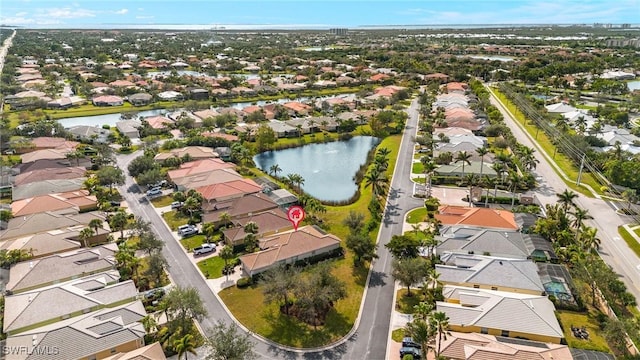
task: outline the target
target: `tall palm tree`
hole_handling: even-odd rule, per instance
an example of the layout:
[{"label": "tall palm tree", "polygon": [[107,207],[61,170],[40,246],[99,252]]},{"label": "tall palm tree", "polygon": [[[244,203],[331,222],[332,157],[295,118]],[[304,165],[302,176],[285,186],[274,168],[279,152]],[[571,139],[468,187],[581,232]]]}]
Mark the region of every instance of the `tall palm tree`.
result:
[{"label": "tall palm tree", "polygon": [[566,189],[561,193],[555,193],[558,198],[558,202],[562,204],[563,213],[566,215],[570,206],[575,207],[574,199],[578,198],[578,194],[570,190]]},{"label": "tall palm tree", "polygon": [[119,210],[111,217],[110,221],[110,225],[114,228],[120,231],[120,241],[124,241],[124,230],[126,227],[128,223],[128,218],[127,214],[123,211]]},{"label": "tall palm tree", "polygon": [[513,207],[515,203],[515,195],[518,187],[522,182],[522,177],[515,171],[511,171],[508,176],[507,180],[512,192],[512,199],[511,206]]},{"label": "tall palm tree", "polygon": [[583,225],[583,221],[586,220],[593,219],[593,218],[589,213],[588,209],[583,209],[578,207],[572,212],[570,212],[574,217],[572,224],[576,230],[581,228],[580,227]]},{"label": "tall palm tree", "polygon": [[492,169],[497,173],[497,175],[500,179],[500,183],[503,184],[504,182],[504,175],[506,171],[506,165],[503,163],[497,162],[492,165]]},{"label": "tall palm tree", "polygon": [[281,167],[277,164],[272,164],[269,169],[269,173],[273,175],[271,176],[277,177],[277,174],[282,171]]},{"label": "tall palm tree", "polygon": [[484,205],[486,209],[488,206],[488,202],[490,193],[489,192],[491,187],[494,187],[494,198],[497,197],[497,186],[498,182],[496,178],[488,176],[484,176],[482,180],[483,185],[486,187],[486,193]]},{"label": "tall palm tree", "polygon": [[425,175],[425,183],[427,186],[428,191],[430,192],[431,188],[431,183],[433,171],[437,168],[437,165],[432,161],[430,157],[426,156],[422,156],[420,160],[423,166],[423,170]]},{"label": "tall palm tree", "polygon": [[103,221],[100,219],[93,219],[89,221],[88,227],[93,229],[96,235],[98,234],[98,231],[101,226],[102,228]]},{"label": "tall palm tree", "polygon": [[148,334],[152,333],[156,331],[158,326],[157,322],[154,316],[148,314],[140,320],[141,325],[142,324],[145,331]]},{"label": "tall palm tree", "polygon": [[178,359],[181,359],[183,354],[185,360],[187,360],[188,353],[193,353],[191,354],[197,355],[195,348],[196,343],[192,334],[186,334],[181,338],[174,340],[173,345],[174,349],[177,353]]},{"label": "tall palm tree", "polygon": [[79,237],[83,244],[83,247],[88,247],[88,240],[92,237],[94,236],[94,230],[89,227],[82,229],[79,234]]},{"label": "tall palm tree", "polygon": [[480,168],[480,177],[484,176],[483,175],[484,156],[485,155],[489,153],[489,149],[485,146],[476,149],[476,153],[480,156],[481,163]]},{"label": "tall palm tree", "polygon": [[436,349],[436,359],[440,357],[441,348],[442,340],[446,340],[446,335],[449,324],[449,319],[446,314],[447,313],[441,312],[434,312],[430,318],[430,322],[432,326],[437,334],[438,338],[438,345]]},{"label": "tall palm tree", "polygon": [[462,162],[462,176],[464,179],[465,171],[465,164],[471,165],[470,158],[471,158],[471,154],[469,154],[465,151],[461,151],[456,154],[455,161],[455,163]]},{"label": "tall palm tree", "polygon": [[369,187],[370,186],[375,197],[383,197],[386,190],[386,185],[388,180],[385,173],[374,167],[364,176],[365,186]]},{"label": "tall palm tree", "polygon": [[222,212],[219,217],[219,221],[221,222],[223,227],[227,228],[228,226],[231,222],[232,218],[228,211],[224,211],[226,212]]},{"label": "tall palm tree", "polygon": [[469,207],[472,207],[472,191],[473,187],[478,185],[479,181],[479,179],[477,175],[472,173],[473,174],[468,174],[463,178],[464,182],[468,185],[469,189],[468,199],[469,203]]},{"label": "tall palm tree", "polygon": [[[221,249],[219,255],[224,261],[225,265],[225,269],[229,268],[228,267],[228,261],[234,258],[233,248],[231,246],[227,245]],[[226,281],[228,281],[229,271],[225,271],[226,277]]]},{"label": "tall palm tree", "polygon": [[597,237],[597,229],[589,227],[583,225],[579,230],[580,234],[581,232],[579,243],[584,253],[585,252],[590,252],[599,249],[601,242]]}]

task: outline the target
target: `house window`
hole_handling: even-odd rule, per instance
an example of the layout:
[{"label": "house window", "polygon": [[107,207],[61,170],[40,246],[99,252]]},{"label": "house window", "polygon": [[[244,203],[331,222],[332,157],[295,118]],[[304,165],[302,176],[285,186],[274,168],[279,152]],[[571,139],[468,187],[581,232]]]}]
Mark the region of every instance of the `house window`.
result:
[{"label": "house window", "polygon": [[112,348],[111,350],[110,348],[110,353],[113,354],[115,354],[117,352],[116,348]]},{"label": "house window", "polygon": [[502,330],[501,332],[501,336],[505,337],[509,337],[509,331],[507,330]]},{"label": "house window", "polygon": [[491,287],[491,290],[497,291],[499,289],[496,287]]},{"label": "house window", "polygon": [[472,287],[477,289],[481,287],[478,285],[472,285],[474,286]]},{"label": "house window", "polygon": [[488,334],[488,328],[484,327],[481,328],[481,333],[484,334]]}]

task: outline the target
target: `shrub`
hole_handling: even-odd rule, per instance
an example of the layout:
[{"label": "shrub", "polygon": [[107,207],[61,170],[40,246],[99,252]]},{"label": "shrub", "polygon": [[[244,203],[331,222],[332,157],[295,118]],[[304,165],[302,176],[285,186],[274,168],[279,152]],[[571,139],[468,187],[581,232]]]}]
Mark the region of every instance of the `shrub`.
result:
[{"label": "shrub", "polygon": [[253,282],[252,278],[248,277],[250,278],[241,278],[237,281],[236,286],[239,288],[245,288],[253,284]]}]

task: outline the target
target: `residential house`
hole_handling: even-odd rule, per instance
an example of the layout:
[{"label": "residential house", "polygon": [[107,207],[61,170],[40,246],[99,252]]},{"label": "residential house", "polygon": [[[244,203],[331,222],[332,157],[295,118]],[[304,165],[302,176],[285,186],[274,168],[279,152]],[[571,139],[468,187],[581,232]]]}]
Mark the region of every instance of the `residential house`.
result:
[{"label": "residential house", "polygon": [[235,170],[235,165],[231,163],[227,163],[219,159],[213,158],[208,159],[198,160],[181,164],[180,168],[168,171],[167,176],[176,186],[181,191],[187,189],[195,189],[203,186],[235,180],[243,178]]},{"label": "residential house", "polygon": [[216,111],[217,110],[209,109],[205,109],[207,110],[202,110],[193,112],[194,116],[195,116],[202,120],[215,118],[221,114]]},{"label": "residential house", "polygon": [[424,76],[425,80],[429,81],[433,81],[441,83],[444,83],[448,81],[449,77],[448,75],[441,73],[431,73],[433,74],[428,74]]},{"label": "residential house", "polygon": [[[204,137],[219,138],[223,139],[229,142],[235,142],[239,140],[239,137],[235,135],[229,134],[223,133],[225,132],[211,131],[206,131],[199,134]],[[220,148],[215,148],[214,150],[216,151],[223,160],[228,161],[230,160],[230,154],[225,158],[222,153],[221,155]],[[231,149],[227,147],[227,149],[229,149],[230,150]]]},{"label": "residential house", "polygon": [[294,102],[288,102],[283,104],[282,106],[289,111],[291,115],[305,116],[308,115],[313,110],[311,106],[298,102],[292,101]]},{"label": "residential house", "polygon": [[208,90],[201,88],[193,88],[188,90],[190,98],[190,99],[195,100],[205,100],[209,98],[209,94]]},{"label": "residential house", "polygon": [[87,168],[91,166],[90,160],[86,159],[78,159],[74,160],[72,165],[69,159],[45,160],[39,160],[29,163],[22,163],[17,165],[12,168],[17,174],[26,173],[31,171],[47,169],[56,169],[65,168],[78,165],[80,167]]},{"label": "residential house", "polygon": [[473,208],[461,206],[449,205],[444,205],[439,207],[438,214],[435,215],[435,218],[440,221],[442,225],[447,225],[470,226],[514,230],[518,230],[514,215],[511,211],[483,208]]},{"label": "residential house", "polygon": [[435,174],[442,176],[446,176],[457,177],[461,178],[467,174],[473,174],[486,176],[495,178],[497,175],[496,171],[492,167],[490,161],[470,161],[470,164],[460,162],[449,164],[440,165],[439,167],[435,169]]},{"label": "residential house", "polygon": [[258,230],[256,236],[260,238],[291,229],[292,225],[285,212],[279,209],[274,209],[263,212],[248,214],[247,216],[237,217],[232,220],[232,228],[223,231],[223,239],[228,245],[235,246],[241,245],[247,235],[244,230],[244,226],[251,222],[256,223]]},{"label": "residential house", "polygon": [[576,300],[573,294],[576,289],[571,276],[566,266],[562,264],[557,264],[542,262],[537,262],[538,274],[544,287],[546,294],[555,298],[557,302],[573,305],[576,305]]},{"label": "residential house", "polygon": [[66,151],[71,151],[75,150],[79,143],[74,141],[70,141],[64,138],[56,137],[37,137],[30,140],[35,150],[54,149]]},{"label": "residential house", "polygon": [[73,135],[76,139],[86,141],[92,141],[96,143],[107,143],[110,132],[108,129],[104,129],[100,127],[95,126],[83,125],[78,125],[70,127],[66,130]]},{"label": "residential house", "polygon": [[150,104],[152,102],[153,96],[149,94],[145,93],[137,93],[127,97],[127,100],[134,106],[142,106]]},{"label": "residential house", "polygon": [[16,201],[11,204],[11,209],[14,217],[23,216],[36,213],[51,211],[61,213],[75,213],[93,210],[97,208],[97,200],[94,195],[90,195],[87,190],[80,190],[70,192],[49,194],[20,200]]},{"label": "residential house", "polygon": [[449,319],[449,330],[467,333],[479,333],[505,337],[518,338],[549,343],[560,344],[564,339],[563,331],[555,316],[555,308],[552,302],[545,296],[478,289],[446,285],[443,289],[443,294],[445,301],[436,301],[436,311],[444,312]]},{"label": "residential house", "polygon": [[[28,330],[14,336],[9,336],[6,340],[6,348],[27,349],[27,351],[7,355],[7,360],[30,360],[34,359],[51,360],[72,360],[103,359],[118,353],[129,352],[144,346],[145,329],[139,321],[147,315],[142,302],[136,301],[109,308],[101,309],[37,328]],[[49,303],[45,304],[45,308],[50,307]]]},{"label": "residential house", "polygon": [[439,276],[439,281],[447,285],[461,286],[468,287],[537,295],[545,295],[545,289],[538,274],[538,268],[535,263],[527,259],[514,259],[484,256],[474,254],[444,253],[439,257],[444,264],[436,264],[435,269]]},{"label": "residential house", "polygon": [[272,200],[282,209],[287,209],[298,202],[298,198],[292,193],[285,189],[278,189],[270,191],[264,191],[269,197]]},{"label": "residential house", "polygon": [[322,256],[329,256],[340,249],[340,239],[334,235],[325,233],[323,230],[315,226],[308,225],[300,228],[297,231],[291,230],[260,240],[259,245],[260,251],[244,255],[239,258],[242,266],[243,275],[248,276],[253,276],[265,271],[280,264],[291,264],[311,258]]},{"label": "residential house", "polygon": [[129,120],[123,120],[116,122],[116,128],[125,136],[131,139],[136,139],[140,137],[138,129],[140,128],[142,124],[140,120],[136,119]]},{"label": "residential house", "polygon": [[12,193],[12,201],[35,197],[57,192],[67,192],[76,191],[82,189],[87,178],[83,177],[72,179],[45,180],[43,181],[33,182],[19,186],[14,186]]},{"label": "residential house", "polygon": [[256,193],[232,199],[228,201],[216,203],[212,211],[204,214],[203,217],[203,222],[220,223],[220,215],[227,212],[231,217],[231,219],[235,219],[241,217],[266,211],[277,209],[278,205],[266,195],[261,193]]},{"label": "residential house", "polygon": [[549,113],[567,113],[577,111],[577,108],[574,107],[563,102],[553,104],[545,106],[545,107]]},{"label": "residential house", "polygon": [[468,84],[459,82],[450,82],[445,85],[445,86],[447,93],[453,93],[455,92],[460,93],[464,93],[466,92],[468,88]]},{"label": "residential house", "polygon": [[193,121],[193,126],[196,127],[201,127],[202,125],[202,119],[201,119],[193,114],[193,113],[185,111],[175,111],[164,115],[168,116],[167,117],[175,122],[179,121],[183,118],[187,118]]},{"label": "residential house", "polygon": [[136,287],[132,280],[118,282],[120,276],[117,270],[111,270],[106,272],[98,273],[66,282],[23,292],[5,297],[5,309],[3,331],[10,336],[18,334],[33,327],[42,326],[53,321],[60,321],[80,314],[98,310],[107,307],[112,307],[116,304],[135,300],[138,294]]},{"label": "residential house", "polygon": [[296,127],[289,125],[285,122],[278,120],[270,120],[267,124],[275,133],[278,138],[299,136],[300,131]]},{"label": "residential house", "polygon": [[536,261],[546,261],[557,262],[557,257],[550,242],[538,235],[530,234],[524,234],[517,231],[505,229],[492,229],[469,226],[462,226],[442,227],[440,235],[436,237],[438,244],[436,248],[436,254],[442,254],[449,252],[472,254],[479,254],[519,259],[530,259]]},{"label": "residential house", "polygon": [[8,227],[4,230],[0,231],[0,240],[5,241],[58,229],[73,228],[84,228],[94,219],[102,221],[102,228],[108,233],[109,229],[104,212],[96,211],[77,214],[62,214],[51,212],[36,213],[20,217],[14,217],[8,221]]},{"label": "residential house", "polygon": [[68,150],[48,149],[44,149],[42,150],[38,150],[29,152],[21,155],[21,160],[23,164],[28,163],[34,162],[40,160],[57,160],[66,159],[66,154],[70,152]]},{"label": "residential house", "polygon": [[160,100],[165,101],[172,101],[181,100],[185,97],[180,93],[175,91],[163,91],[165,92],[161,92],[156,95]]},{"label": "residential house", "polygon": [[13,183],[15,187],[21,186],[36,182],[40,182],[48,180],[65,180],[83,178],[86,173],[86,169],[82,167],[61,167],[57,168],[47,168],[36,170],[22,172],[15,176]]},{"label": "residential house", "polygon": [[101,96],[93,97],[92,102],[94,106],[120,106],[124,104],[123,98],[113,95],[105,95]]},{"label": "residential house", "polygon": [[103,359],[105,360],[166,360],[164,352],[160,343],[159,342],[155,342],[151,344],[134,350],[126,352],[121,352]]},{"label": "residential house", "polygon": [[445,358],[453,360],[483,360],[487,359],[496,360],[512,360],[516,359],[539,360],[574,360],[571,350],[568,346],[558,344],[548,343],[484,334],[448,331],[446,338],[442,338],[442,342],[437,345],[437,338],[435,347],[440,348],[441,354]]},{"label": "residential house", "polygon": [[202,207],[204,211],[209,211],[214,210],[217,203],[224,202],[247,195],[257,193],[261,191],[262,187],[252,180],[250,179],[241,178],[236,180],[221,183],[213,184],[194,189],[201,194],[203,198],[203,202]]},{"label": "residential house", "polygon": [[6,290],[13,294],[17,294],[23,292],[76,279],[82,276],[91,275],[111,270],[115,268],[115,260],[114,256],[118,249],[116,243],[111,243],[96,247],[80,249],[48,256],[18,263],[12,266],[9,273],[9,280],[6,285]]},{"label": "residential house", "polygon": [[321,124],[317,123],[315,118],[295,118],[284,122],[288,125],[294,128],[303,134],[314,133],[320,131]]},{"label": "residential house", "polygon": [[192,160],[199,160],[213,158],[217,158],[218,154],[210,147],[198,146],[188,146],[186,147],[173,149],[169,150],[171,151],[158,153],[154,158],[155,161],[161,162],[167,159],[172,158],[182,158],[186,156]]}]

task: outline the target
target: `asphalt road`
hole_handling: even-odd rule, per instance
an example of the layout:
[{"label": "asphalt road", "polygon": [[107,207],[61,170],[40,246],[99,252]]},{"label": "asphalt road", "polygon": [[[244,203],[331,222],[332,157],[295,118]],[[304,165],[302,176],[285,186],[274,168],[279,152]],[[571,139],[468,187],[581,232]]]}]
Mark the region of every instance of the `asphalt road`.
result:
[{"label": "asphalt road", "polygon": [[[390,275],[391,269],[391,256],[384,246],[393,235],[402,233],[403,218],[406,212],[423,204],[422,200],[413,198],[413,184],[410,179],[412,159],[413,138],[418,120],[418,105],[415,99],[408,110],[410,116],[406,126],[391,186],[386,209],[378,240],[378,259],[374,261],[361,314],[356,331],[347,339],[339,344],[321,351],[307,352],[283,349],[256,337],[254,350],[261,359],[384,359],[386,355],[386,348],[392,308],[394,281]],[[191,263],[170,231],[132,179],[127,174],[124,185],[120,186],[119,190],[127,202],[132,213],[150,222],[153,230],[159,238],[165,240],[163,253],[169,264],[168,271],[173,282],[178,285],[196,287],[210,315],[200,322],[203,329],[212,328],[218,320],[228,323],[233,321],[221,304],[219,299],[214,295],[197,270]],[[125,172],[129,163],[136,157],[142,155],[139,151],[131,154],[117,156],[117,166]]]},{"label": "asphalt road", "polygon": [[[599,252],[603,260],[617,273],[627,286],[630,293],[640,300],[640,260],[619,235],[617,227],[631,221],[629,217],[618,215],[615,211],[615,207],[609,202],[601,199],[589,198],[580,194],[575,203],[582,208],[587,209],[594,219],[585,221],[586,225],[596,228],[598,237],[601,241],[601,246]],[[566,188],[570,190],[560,176],[552,168],[551,161],[528,135],[512,117],[512,116],[491,93],[491,103],[497,107],[503,115],[507,124],[518,141],[522,144],[536,149],[535,155],[539,162],[535,171],[536,176],[539,180],[539,186],[535,192],[542,205],[558,203],[556,193],[562,193]]]}]

